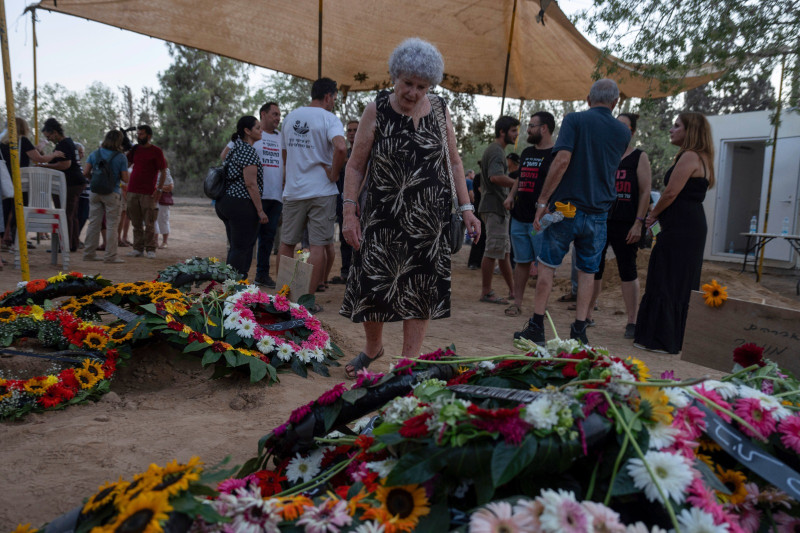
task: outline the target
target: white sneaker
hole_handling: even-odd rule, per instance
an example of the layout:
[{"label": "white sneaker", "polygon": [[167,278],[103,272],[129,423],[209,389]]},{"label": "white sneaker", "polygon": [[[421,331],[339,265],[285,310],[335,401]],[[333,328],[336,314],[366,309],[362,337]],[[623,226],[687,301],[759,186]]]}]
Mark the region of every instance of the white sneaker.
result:
[{"label": "white sneaker", "polygon": [[148,251],[145,253],[145,257],[150,259],[154,259],[156,258],[156,254],[155,251]]},{"label": "white sneaker", "polygon": [[139,257],[143,256],[143,251],[133,250],[129,252],[128,251],[127,256],[134,257]]}]

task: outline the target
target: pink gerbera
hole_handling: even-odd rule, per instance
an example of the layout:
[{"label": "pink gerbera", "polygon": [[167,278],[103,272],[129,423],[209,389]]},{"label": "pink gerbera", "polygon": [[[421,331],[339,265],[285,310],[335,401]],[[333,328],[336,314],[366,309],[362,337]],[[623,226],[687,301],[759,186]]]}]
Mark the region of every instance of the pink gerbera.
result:
[{"label": "pink gerbera", "polygon": [[789,449],[799,454],[800,454],[800,416],[796,415],[792,415],[783,419],[778,426],[778,430],[781,434],[781,442]]},{"label": "pink gerbera", "polygon": [[588,514],[592,522],[595,533],[624,533],[626,529],[625,525],[620,522],[619,514],[602,504],[590,501],[583,501],[582,505]]},{"label": "pink gerbera", "polygon": [[716,414],[722,418],[727,422],[730,423],[731,419],[730,415],[717,409],[716,406],[730,411],[731,407],[716,391],[707,389],[702,385],[695,388],[694,391],[711,402],[712,403],[706,403],[706,406],[713,410]]},{"label": "pink gerbera", "polygon": [[694,479],[687,489],[688,495],[686,500],[688,504],[701,509],[706,510],[719,503],[718,502],[715,493],[703,483],[702,479],[698,477]]},{"label": "pink gerbera", "polygon": [[782,511],[774,514],[774,519],[777,526],[777,531],[780,533],[794,533],[800,526],[800,518],[794,517]]},{"label": "pink gerbera", "polygon": [[532,520],[529,514],[519,512],[513,513],[512,506],[507,502],[491,502],[484,507],[473,514],[470,518],[470,533],[523,533],[531,531]]},{"label": "pink gerbera", "polygon": [[752,437],[761,438],[766,438],[776,430],[776,423],[771,414],[772,409],[765,409],[761,404],[759,400],[755,398],[739,398],[735,404],[735,413],[756,430],[758,434],[754,434],[747,426],[741,426],[741,430],[746,434]]},{"label": "pink gerbera", "polygon": [[698,407],[691,405],[676,411],[674,417],[672,426],[686,433],[686,437],[693,440],[697,439],[706,428],[705,415]]},{"label": "pink gerbera", "polygon": [[589,530],[592,520],[586,509],[579,503],[573,499],[569,498],[561,498],[557,505],[549,507],[546,505],[545,510],[540,519],[543,529],[568,533],[584,533]]}]

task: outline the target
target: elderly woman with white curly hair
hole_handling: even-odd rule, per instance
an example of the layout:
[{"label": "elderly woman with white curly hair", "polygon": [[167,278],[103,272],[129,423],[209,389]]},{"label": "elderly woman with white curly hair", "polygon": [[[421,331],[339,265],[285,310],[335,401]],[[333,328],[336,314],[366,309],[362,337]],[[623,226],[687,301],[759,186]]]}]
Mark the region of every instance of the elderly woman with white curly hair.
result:
[{"label": "elderly woman with white curly hair", "polygon": [[[351,378],[384,353],[382,335],[384,322],[403,321],[402,356],[414,357],[419,355],[429,320],[450,317],[450,216],[454,193],[468,231],[476,241],[480,235],[480,225],[473,212],[447,106],[442,98],[428,94],[429,88],[441,83],[445,64],[439,51],[430,43],[415,38],[406,40],[393,51],[389,61],[389,69],[395,91],[382,91],[363,113],[345,172],[343,233],[354,252],[341,314],[364,325],[366,341],[364,350],[345,367],[346,374]],[[359,219],[357,197],[366,177],[366,202]]]}]

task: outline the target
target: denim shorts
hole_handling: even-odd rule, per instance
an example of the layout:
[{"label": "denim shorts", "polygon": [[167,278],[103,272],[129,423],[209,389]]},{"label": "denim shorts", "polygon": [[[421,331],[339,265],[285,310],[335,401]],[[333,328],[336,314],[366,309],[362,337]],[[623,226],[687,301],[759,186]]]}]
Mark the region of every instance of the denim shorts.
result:
[{"label": "denim shorts", "polygon": [[579,270],[585,273],[594,273],[598,271],[602,252],[606,242],[606,223],[607,213],[587,213],[578,209],[574,218],[566,218],[559,222],[553,224],[541,232],[542,238],[538,259],[542,264],[555,268],[561,265],[563,258],[569,250],[570,243],[574,242],[576,254],[576,265]]},{"label": "denim shorts", "polygon": [[520,222],[511,216],[510,227],[511,243],[514,253],[514,260],[518,263],[532,263],[537,256],[536,251],[540,249],[541,245],[541,232],[536,232],[532,223]]}]

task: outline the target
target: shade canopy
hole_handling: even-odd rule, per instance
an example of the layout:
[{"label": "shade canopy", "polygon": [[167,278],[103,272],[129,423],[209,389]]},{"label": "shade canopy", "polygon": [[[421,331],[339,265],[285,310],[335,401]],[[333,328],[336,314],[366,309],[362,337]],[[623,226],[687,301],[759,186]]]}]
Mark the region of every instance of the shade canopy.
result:
[{"label": "shade canopy", "polygon": [[[568,100],[585,99],[600,53],[568,20],[555,1],[541,0],[546,7],[543,23],[536,21],[541,9],[539,0],[517,0],[516,17],[512,17],[516,0],[402,0],[398,1],[326,0],[42,0],[35,8],[77,16],[311,80],[318,78],[319,22],[322,7],[321,73],[352,91],[369,90],[390,85],[387,63],[391,51],[407,37],[419,37],[435,44],[444,55],[446,76],[442,85],[455,91],[497,96],[502,95],[512,18],[516,18],[510,52],[506,96],[510,98]],[[615,76],[626,97],[657,97],[678,92],[674,88],[667,92],[654,80],[629,76],[634,67],[610,57],[603,60],[621,67]],[[717,77],[712,71],[684,78],[681,90],[693,88]]]}]

